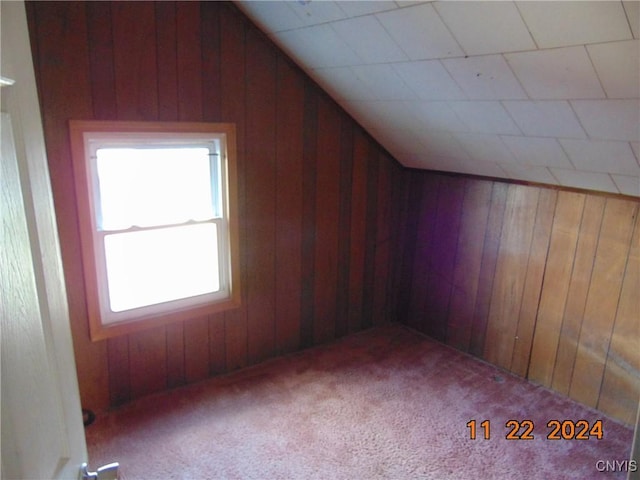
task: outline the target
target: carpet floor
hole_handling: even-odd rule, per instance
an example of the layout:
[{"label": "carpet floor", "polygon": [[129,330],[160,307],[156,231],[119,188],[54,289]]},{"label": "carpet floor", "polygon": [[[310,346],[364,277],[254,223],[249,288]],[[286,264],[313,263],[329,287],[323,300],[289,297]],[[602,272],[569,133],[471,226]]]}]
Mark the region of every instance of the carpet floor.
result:
[{"label": "carpet floor", "polygon": [[[436,480],[493,479],[626,479],[626,472],[601,472],[608,462],[629,460],[633,430],[602,414],[425,337],[399,325],[386,325],[355,334],[327,345],[283,357],[244,370],[138,400],[100,416],[86,429],[90,466],[120,461],[123,479],[432,479]],[[550,420],[567,421],[559,432],[560,440],[548,439]],[[583,429],[579,419],[588,422],[587,439],[562,439],[562,432],[570,438]],[[532,439],[526,439],[527,421],[533,423]],[[471,439],[471,421],[476,420],[476,439]],[[598,428],[591,429],[600,419],[603,439],[598,439]],[[506,423],[512,419],[520,423],[507,428]],[[513,429],[516,440],[504,438]]]}]

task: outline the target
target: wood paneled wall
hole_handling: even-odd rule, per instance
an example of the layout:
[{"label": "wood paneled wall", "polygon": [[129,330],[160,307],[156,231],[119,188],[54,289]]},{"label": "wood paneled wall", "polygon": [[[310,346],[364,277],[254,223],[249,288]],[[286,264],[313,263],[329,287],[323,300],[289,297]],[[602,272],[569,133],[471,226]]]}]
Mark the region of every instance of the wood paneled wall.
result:
[{"label": "wood paneled wall", "polygon": [[[27,8],[66,277],[74,342],[83,406],[98,410],[151,393],[259,362],[269,357],[317,344],[382,322],[397,319],[437,339],[633,424],[640,393],[640,357],[638,351],[640,312],[638,202],[627,199],[404,170],[231,5],[217,2],[28,2]],[[238,135],[243,304],[240,309],[95,343],[89,341],[67,123],[69,119],[223,121],[236,123]]]},{"label": "wood paneled wall", "polygon": [[442,175],[416,171],[411,174],[402,264],[400,315],[403,322],[439,340],[598,409],[629,424],[634,424],[640,395],[640,244],[639,203],[631,199]]},{"label": "wood paneled wall", "polygon": [[[400,185],[405,175],[397,163],[230,4],[217,2],[162,2],[28,2],[27,8],[67,285],[75,352],[83,407],[99,410],[147,394],[253,364],[273,356],[323,342],[395,318],[395,293],[391,253],[398,250]],[[238,136],[242,291],[243,308],[95,343],[89,340],[68,129],[68,119],[221,121],[236,123]]]}]

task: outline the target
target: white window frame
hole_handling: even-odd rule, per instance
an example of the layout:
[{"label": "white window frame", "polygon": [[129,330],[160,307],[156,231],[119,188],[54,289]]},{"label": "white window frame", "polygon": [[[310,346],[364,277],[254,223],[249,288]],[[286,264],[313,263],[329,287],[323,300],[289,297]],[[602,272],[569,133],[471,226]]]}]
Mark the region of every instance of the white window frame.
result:
[{"label": "white window frame", "polygon": [[[78,121],[70,121],[71,144],[75,178],[85,284],[91,339],[95,341],[175,321],[180,321],[239,306],[240,298],[238,237],[237,228],[237,175],[234,125],[217,123],[125,122]],[[222,201],[219,217],[201,221],[189,222],[178,226],[207,223],[215,223],[217,227],[220,291],[117,312],[111,311],[108,291],[104,237],[114,231],[103,231],[99,226],[99,196],[96,151],[101,148],[158,148],[175,146],[205,146],[219,155],[221,187],[220,197]],[[152,230],[159,227],[130,227],[117,232]]]}]

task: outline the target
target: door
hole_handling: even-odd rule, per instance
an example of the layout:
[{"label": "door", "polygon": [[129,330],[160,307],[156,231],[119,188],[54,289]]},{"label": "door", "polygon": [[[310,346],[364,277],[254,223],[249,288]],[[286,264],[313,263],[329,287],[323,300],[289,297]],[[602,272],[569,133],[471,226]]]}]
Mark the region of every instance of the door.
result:
[{"label": "door", "polygon": [[1,28],[1,100],[0,217],[2,225],[0,241],[1,411],[2,479],[79,479],[81,464],[87,460],[87,454],[72,346],[61,261],[31,55],[24,3],[1,1],[0,6]]}]

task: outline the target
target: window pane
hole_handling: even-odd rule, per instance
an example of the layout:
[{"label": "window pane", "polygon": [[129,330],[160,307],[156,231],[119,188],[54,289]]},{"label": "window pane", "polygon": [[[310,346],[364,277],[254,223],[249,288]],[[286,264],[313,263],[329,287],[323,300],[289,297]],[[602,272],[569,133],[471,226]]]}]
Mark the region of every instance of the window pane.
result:
[{"label": "window pane", "polygon": [[133,226],[150,226],[182,223],[189,220],[203,220],[214,218],[209,149],[202,147],[167,147],[165,148],[102,148],[97,150],[97,167],[100,193],[98,222],[100,230],[110,230],[123,229]]},{"label": "window pane", "polygon": [[218,263],[217,226],[213,223],[202,224],[126,233],[108,235],[104,237],[110,305],[112,311],[117,312],[218,291],[220,287]]}]

